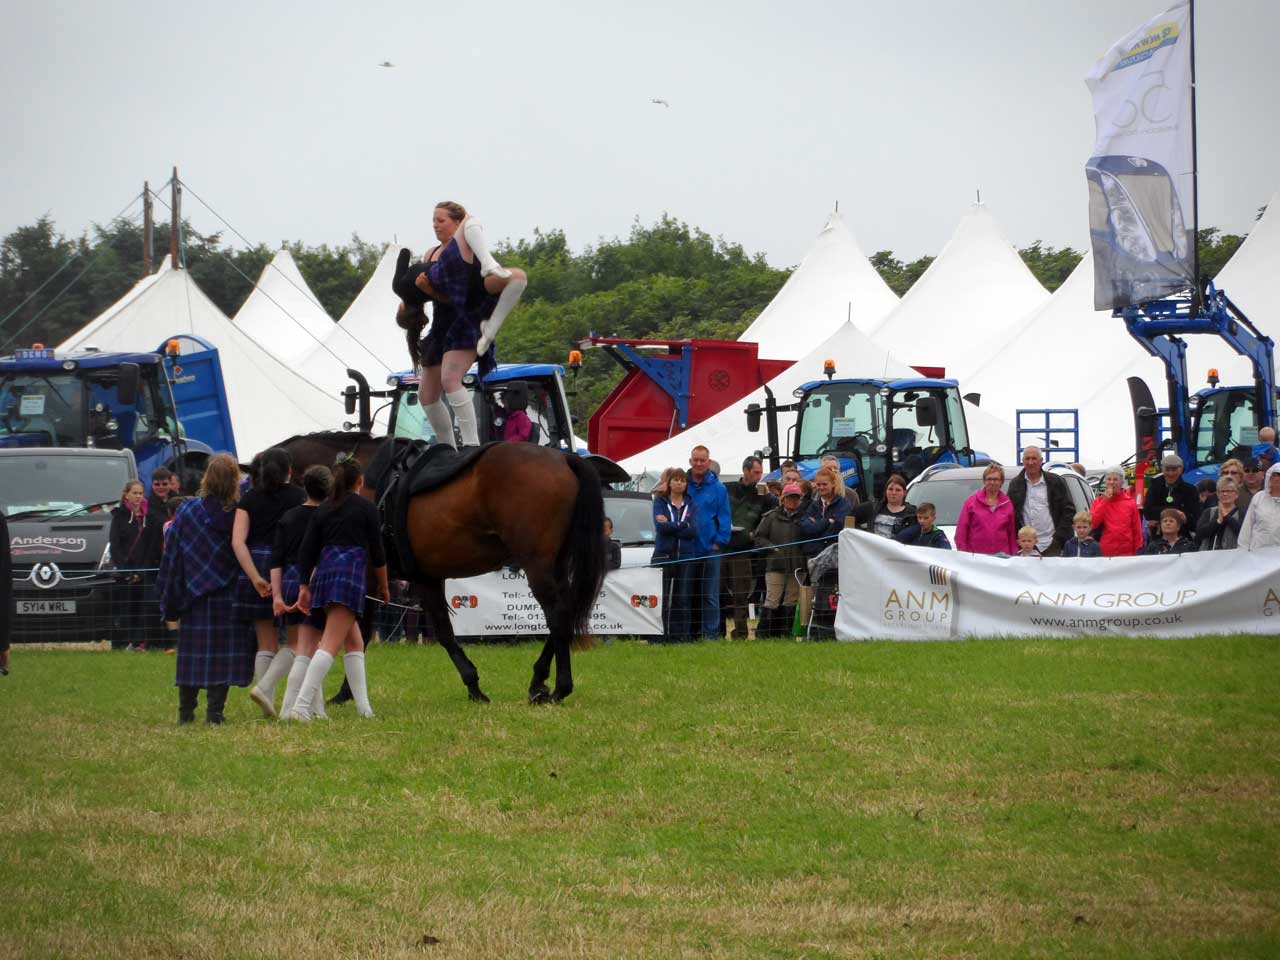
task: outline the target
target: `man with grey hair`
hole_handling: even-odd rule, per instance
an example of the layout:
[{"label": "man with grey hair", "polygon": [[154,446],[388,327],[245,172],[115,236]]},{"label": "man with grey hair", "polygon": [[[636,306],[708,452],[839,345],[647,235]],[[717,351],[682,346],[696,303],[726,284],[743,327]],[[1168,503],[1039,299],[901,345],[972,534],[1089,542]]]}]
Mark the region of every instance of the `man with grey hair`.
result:
[{"label": "man with grey hair", "polygon": [[1027,446],[1022,453],[1023,470],[1010,482],[1007,493],[1014,505],[1016,529],[1031,525],[1036,531],[1038,548],[1043,556],[1061,556],[1063,547],[1073,534],[1074,505],[1065,481],[1061,477],[1043,470],[1043,454],[1037,446]]},{"label": "man with grey hair", "polygon": [[1178,509],[1184,517],[1180,530],[1181,535],[1194,538],[1200,508],[1198,492],[1194,486],[1183,479],[1183,461],[1176,453],[1168,453],[1161,460],[1161,475],[1153,479],[1147,489],[1143,505],[1143,514],[1148,525],[1151,536],[1158,536],[1160,513],[1166,509]]}]

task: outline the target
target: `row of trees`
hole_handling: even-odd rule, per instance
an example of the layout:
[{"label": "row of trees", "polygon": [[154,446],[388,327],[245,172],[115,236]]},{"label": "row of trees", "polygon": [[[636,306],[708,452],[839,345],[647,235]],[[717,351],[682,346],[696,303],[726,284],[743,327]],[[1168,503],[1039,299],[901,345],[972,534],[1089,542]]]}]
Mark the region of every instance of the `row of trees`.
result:
[{"label": "row of trees", "polygon": [[[562,230],[535,231],[532,238],[498,245],[499,260],[528,270],[531,281],[522,303],[505,326],[499,345],[503,357],[523,361],[563,362],[572,344],[592,334],[653,339],[736,339],[775,295],[790,273],[769,266],[762,257],[666,215],[650,226],[633,222],[629,234],[573,252]],[[52,220],[44,218],[9,234],[0,244],[0,351],[32,342],[59,343],[123,295],[142,274],[142,227],[122,219],[72,239],[58,233]],[[229,317],[238,310],[274,251],[265,245],[236,250],[218,234],[202,235],[184,224],[184,264],[201,287]],[[303,276],[331,317],[339,318],[372,275],[383,248],[354,236],[343,246],[288,244]],[[573,405],[578,416],[588,416],[618,381],[621,372],[596,350],[586,356]],[[1030,270],[1049,291],[1057,289],[1082,258],[1079,250],[1046,246],[1037,241],[1019,252]],[[895,293],[905,294],[934,259],[928,256],[906,262],[884,249],[869,259]],[[1208,227],[1199,233],[1204,272],[1215,276],[1244,239]],[[170,248],[168,224],[155,228],[156,261]]]}]

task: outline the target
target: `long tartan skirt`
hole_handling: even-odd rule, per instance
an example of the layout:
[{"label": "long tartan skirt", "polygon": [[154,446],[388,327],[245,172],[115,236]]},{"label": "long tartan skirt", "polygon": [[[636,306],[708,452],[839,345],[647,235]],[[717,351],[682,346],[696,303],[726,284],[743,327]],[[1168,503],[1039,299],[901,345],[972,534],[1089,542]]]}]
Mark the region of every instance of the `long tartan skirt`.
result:
[{"label": "long tartan skirt", "polygon": [[252,682],[256,649],[256,639],[251,625],[237,618],[234,608],[237,580],[233,580],[220,589],[193,599],[183,614],[180,622],[175,685],[205,688],[224,685],[247,686]]}]

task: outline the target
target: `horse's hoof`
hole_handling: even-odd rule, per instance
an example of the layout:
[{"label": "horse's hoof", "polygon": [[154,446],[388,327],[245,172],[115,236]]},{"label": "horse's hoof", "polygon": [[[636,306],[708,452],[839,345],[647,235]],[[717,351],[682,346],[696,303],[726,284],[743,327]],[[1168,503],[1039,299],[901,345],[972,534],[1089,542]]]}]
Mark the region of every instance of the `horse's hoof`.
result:
[{"label": "horse's hoof", "polygon": [[544,705],[551,704],[555,702],[550,692],[545,686],[539,689],[530,691],[529,700],[529,705]]},{"label": "horse's hoof", "polygon": [[468,688],[469,700],[473,702],[490,703],[490,698],[482,692],[480,688],[476,685]]}]

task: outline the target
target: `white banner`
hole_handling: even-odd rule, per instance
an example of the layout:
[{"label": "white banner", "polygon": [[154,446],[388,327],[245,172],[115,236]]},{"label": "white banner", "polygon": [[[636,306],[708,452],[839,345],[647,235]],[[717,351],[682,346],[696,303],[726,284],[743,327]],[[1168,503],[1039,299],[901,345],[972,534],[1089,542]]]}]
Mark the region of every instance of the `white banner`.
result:
[{"label": "white banner", "polygon": [[[477,636],[545,635],[547,631],[543,609],[530,591],[525,573],[505,570],[470,578],[445,580],[445,597],[453,612],[452,625],[456,636]],[[656,635],[662,633],[662,572],[659,568],[635,567],[609,571],[591,617],[590,632],[595,635]]]},{"label": "white banner", "polygon": [[1280,634],[1280,547],[1252,551],[1234,550],[1153,557],[1099,558],[1002,558],[903,545],[861,530],[844,530],[839,539],[840,596],[835,627],[838,640],[896,639],[911,640],[1012,636],[1066,637],[1104,634],[1174,636],[1241,633]]},{"label": "white banner", "polygon": [[1118,41],[1094,66],[1085,80],[1092,94],[1097,138],[1086,168],[1090,200],[1090,226],[1095,276],[1095,307],[1100,311],[1156,299],[1190,288],[1194,282],[1192,104],[1190,10],[1187,0],[1182,0]]}]

